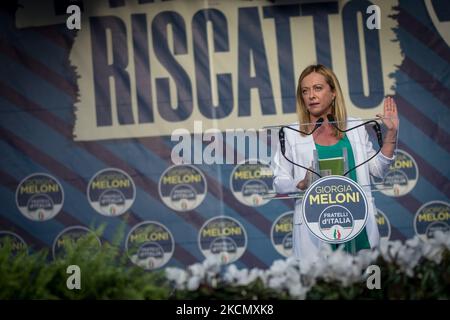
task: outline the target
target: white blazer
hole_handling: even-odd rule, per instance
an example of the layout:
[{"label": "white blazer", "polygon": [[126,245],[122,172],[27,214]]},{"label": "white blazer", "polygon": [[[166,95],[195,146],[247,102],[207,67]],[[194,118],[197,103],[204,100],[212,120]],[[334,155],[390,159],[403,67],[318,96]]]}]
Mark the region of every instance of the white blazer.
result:
[{"label": "white blazer", "polygon": [[[391,158],[386,157],[380,152],[377,156],[365,164],[356,169],[358,183],[362,186],[366,194],[369,206],[369,214],[366,228],[369,241],[372,248],[378,246],[379,242],[379,233],[377,224],[375,219],[376,209],[370,186],[371,183],[369,174],[382,178],[394,159],[395,155]],[[320,240],[311,233],[303,222],[301,207],[301,200],[296,200],[293,222],[293,248],[294,256],[303,261],[307,260],[311,262],[317,258],[317,254],[321,247],[328,244]],[[296,186],[299,182],[305,178],[306,170],[292,164],[285,159],[281,153],[279,142],[272,163],[272,169],[274,173],[273,187],[277,193],[285,194],[299,191]],[[288,129],[284,129],[285,137],[285,154],[287,158],[294,162],[306,167],[310,167],[313,160],[313,152],[316,148],[312,135],[302,137],[299,133]],[[365,125],[346,133],[353,150],[355,165],[362,163],[376,153],[369,140]],[[352,128],[362,123],[361,119],[348,118],[347,128]],[[298,123],[293,127],[298,129]]]}]

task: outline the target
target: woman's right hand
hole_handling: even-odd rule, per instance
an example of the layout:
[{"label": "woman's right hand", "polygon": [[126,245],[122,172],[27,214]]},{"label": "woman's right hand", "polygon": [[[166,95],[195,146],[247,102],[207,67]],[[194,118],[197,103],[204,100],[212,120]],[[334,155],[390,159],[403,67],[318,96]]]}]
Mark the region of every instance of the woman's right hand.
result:
[{"label": "woman's right hand", "polygon": [[[312,172],[310,171],[306,171],[305,178],[302,180],[297,184],[297,188],[303,191],[307,189],[311,184],[312,180]],[[309,169],[313,169],[311,166]]]}]

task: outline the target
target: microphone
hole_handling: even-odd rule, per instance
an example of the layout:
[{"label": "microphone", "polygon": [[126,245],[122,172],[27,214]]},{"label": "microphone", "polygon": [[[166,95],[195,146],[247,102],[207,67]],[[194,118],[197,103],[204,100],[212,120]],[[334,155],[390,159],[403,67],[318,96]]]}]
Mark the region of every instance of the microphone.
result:
[{"label": "microphone", "polygon": [[306,135],[310,135],[312,134],[323,124],[324,120],[321,116],[317,121],[315,126],[313,130],[308,134]]},{"label": "microphone", "polygon": [[344,132],[340,130],[335,123],[335,119],[333,115],[331,114],[327,114],[327,118],[330,123],[336,128],[340,131],[342,132]]},{"label": "microphone", "polygon": [[358,126],[355,127],[350,129],[344,130],[340,129],[335,122],[335,119],[333,115],[331,114],[327,114],[327,118],[330,124],[334,127],[339,131],[344,133],[349,131],[358,127]]},{"label": "microphone", "polygon": [[285,155],[285,139],[284,128],[281,128],[279,131],[279,140],[282,154]]},{"label": "microphone", "polygon": [[377,137],[377,140],[380,148],[382,148],[383,147],[383,143],[381,129],[380,125],[377,121],[372,127],[376,133]]}]

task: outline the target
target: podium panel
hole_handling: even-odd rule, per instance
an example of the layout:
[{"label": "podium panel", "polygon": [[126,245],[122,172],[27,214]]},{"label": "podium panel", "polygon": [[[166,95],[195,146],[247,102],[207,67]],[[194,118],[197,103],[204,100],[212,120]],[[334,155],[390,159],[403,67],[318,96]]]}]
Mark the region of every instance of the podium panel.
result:
[{"label": "podium panel", "polygon": [[324,120],[320,119],[314,123],[296,124],[278,127],[279,146],[272,163],[277,180],[277,171],[282,173],[286,179],[286,172],[292,172],[292,181],[297,191],[284,194],[274,192],[265,194],[263,199],[297,199],[301,204],[301,220],[315,237],[325,242],[335,245],[353,241],[358,237],[357,242],[363,237],[369,214],[376,215],[372,193],[394,187],[394,183],[389,183],[386,188],[383,181],[375,185],[371,176],[382,178],[395,157],[397,143],[398,129],[394,137],[385,124],[390,119],[351,119],[344,122],[335,121],[332,116]]}]

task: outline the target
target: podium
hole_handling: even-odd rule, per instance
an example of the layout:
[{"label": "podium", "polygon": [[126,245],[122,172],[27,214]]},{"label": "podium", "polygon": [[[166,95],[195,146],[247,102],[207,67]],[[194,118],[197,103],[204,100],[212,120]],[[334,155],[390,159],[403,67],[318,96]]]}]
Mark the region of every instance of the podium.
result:
[{"label": "podium", "polygon": [[[315,237],[334,246],[344,244],[355,248],[355,242],[365,241],[362,236],[368,220],[369,214],[374,210],[372,192],[377,192],[391,187],[375,186],[371,181],[370,174],[382,178],[386,171],[395,157],[395,150],[397,145],[398,129],[395,137],[391,136],[383,122],[379,119],[350,119],[344,122],[335,121],[331,119],[320,123],[295,124],[275,127],[279,132],[279,145],[272,161],[275,176],[274,186],[277,178],[288,180],[287,172],[291,171],[291,176],[294,183],[300,179],[308,188],[284,194],[272,193],[265,194],[262,198],[271,200],[294,199],[301,203],[301,210],[302,220]],[[387,141],[383,141],[383,137],[388,137]],[[381,152],[382,148],[386,154]]]}]

